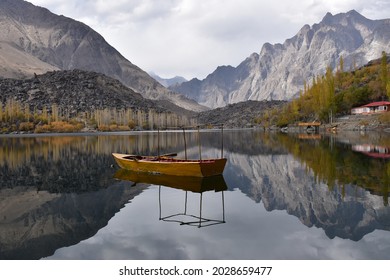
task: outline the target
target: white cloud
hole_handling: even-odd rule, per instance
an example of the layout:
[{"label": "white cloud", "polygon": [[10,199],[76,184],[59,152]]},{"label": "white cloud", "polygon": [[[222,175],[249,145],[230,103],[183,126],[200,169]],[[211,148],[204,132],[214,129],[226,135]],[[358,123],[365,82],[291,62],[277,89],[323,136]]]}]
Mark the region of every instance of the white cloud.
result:
[{"label": "white cloud", "polygon": [[105,37],[105,39],[131,61],[146,71],[153,71],[164,77],[180,75],[190,78],[195,76],[202,78],[213,71],[217,66],[229,64],[236,66],[253,52],[259,52],[264,42],[277,43],[283,43],[285,39],[294,36],[304,24],[313,24],[319,22],[328,11],[334,14],[354,9],[369,18],[376,19],[388,17],[390,13],[390,2],[386,0],[376,0],[372,1],[360,0],[303,0],[298,2],[287,0],[275,0],[271,1],[255,0],[238,1],[234,0],[209,0],[205,1],[191,0],[118,0],[114,1],[98,0],[31,0],[34,4],[45,7],[57,14],[61,14],[86,23]]}]

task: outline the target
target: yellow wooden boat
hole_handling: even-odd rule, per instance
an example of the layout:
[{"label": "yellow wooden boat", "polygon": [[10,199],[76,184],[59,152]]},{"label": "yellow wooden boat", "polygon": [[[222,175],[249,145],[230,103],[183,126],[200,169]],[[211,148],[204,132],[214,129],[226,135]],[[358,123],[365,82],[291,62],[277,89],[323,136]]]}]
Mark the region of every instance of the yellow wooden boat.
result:
[{"label": "yellow wooden boat", "polygon": [[194,160],[183,159],[179,159],[166,156],[142,156],[114,153],[113,156],[117,163],[121,168],[138,172],[142,172],[180,176],[206,177],[218,175],[222,174],[227,160],[227,158]]}]

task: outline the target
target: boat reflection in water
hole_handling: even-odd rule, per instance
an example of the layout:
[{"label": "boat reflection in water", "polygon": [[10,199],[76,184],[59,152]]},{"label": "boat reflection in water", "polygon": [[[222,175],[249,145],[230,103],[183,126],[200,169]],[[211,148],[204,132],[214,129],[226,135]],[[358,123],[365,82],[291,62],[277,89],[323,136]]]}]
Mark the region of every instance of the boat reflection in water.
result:
[{"label": "boat reflection in water", "polygon": [[[223,175],[219,175],[207,177],[174,176],[173,175],[157,174],[145,173],[130,171],[131,170],[119,169],[114,176],[117,179],[129,181],[133,182],[132,187],[139,183],[159,186],[159,220],[167,222],[175,222],[184,225],[202,227],[225,223],[225,214],[224,191],[228,189],[225,181]],[[162,193],[164,188],[161,187],[166,187],[183,190],[185,192],[184,199],[184,209],[177,213],[164,216],[162,214]],[[221,219],[213,219],[205,217],[202,212],[203,202],[203,193],[212,191],[221,194]],[[188,192],[199,194],[199,214],[191,214],[188,210]]]}]

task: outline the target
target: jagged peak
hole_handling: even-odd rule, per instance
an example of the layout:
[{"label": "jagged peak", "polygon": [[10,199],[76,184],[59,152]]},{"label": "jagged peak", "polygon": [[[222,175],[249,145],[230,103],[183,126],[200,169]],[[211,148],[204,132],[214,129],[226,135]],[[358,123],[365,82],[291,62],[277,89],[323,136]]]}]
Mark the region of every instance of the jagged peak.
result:
[{"label": "jagged peak", "polygon": [[247,59],[252,60],[257,60],[259,58],[259,54],[255,52],[251,54]]},{"label": "jagged peak", "polygon": [[299,34],[304,34],[306,33],[311,29],[309,24],[305,24],[300,30],[298,33]]},{"label": "jagged peak", "polygon": [[189,82],[194,82],[192,83],[197,82],[195,83],[200,82],[202,81],[200,80],[199,79],[195,77],[196,78],[192,78]]},{"label": "jagged peak", "polygon": [[264,43],[259,53],[260,57],[268,55],[272,55],[276,52],[280,51],[292,44],[297,48],[300,48],[302,40],[307,40],[305,44],[310,44],[311,39],[312,41],[313,34],[325,26],[340,25],[347,27],[347,26],[359,31],[363,30],[361,26],[366,26],[369,30],[376,26],[376,21],[368,19],[355,10],[351,10],[345,13],[339,13],[334,15],[329,12],[325,15],[322,21],[311,26],[309,24],[305,24],[299,31],[296,35],[290,38],[285,40],[283,44],[278,43],[272,44],[268,42]]},{"label": "jagged peak", "polygon": [[249,56],[236,67],[236,69],[238,69],[242,67],[246,67],[244,66],[248,65],[252,64],[253,65],[258,62],[260,56],[257,52],[253,53]]},{"label": "jagged peak", "polygon": [[270,44],[272,43],[267,42],[265,43],[264,43],[260,52],[260,56],[261,56],[269,52],[273,52],[274,50],[275,45]]},{"label": "jagged peak", "polygon": [[325,24],[331,24],[333,21],[333,17],[332,13],[329,12],[328,11],[324,17],[321,22]]},{"label": "jagged peak", "polygon": [[235,68],[233,66],[229,65],[221,65],[223,66],[218,66],[215,70],[215,71],[208,75],[206,78],[223,77],[226,75],[230,75],[234,70]]},{"label": "jagged peak", "polygon": [[355,10],[351,10],[345,13],[339,13],[335,15],[333,15],[329,12],[325,15],[321,22],[321,24],[329,25],[340,24],[344,21],[347,20],[354,22],[368,22],[372,21],[368,19]]},{"label": "jagged peak", "polygon": [[263,44],[262,48],[259,55],[264,55],[265,53],[274,52],[276,49],[283,48],[283,45],[291,43],[297,36],[305,36],[310,30],[320,28],[321,25],[330,25],[341,24],[346,25],[345,21],[346,22],[358,22],[368,24],[373,21],[366,18],[354,9],[344,13],[339,13],[334,15],[328,11],[322,20],[319,24],[315,24],[311,27],[309,24],[305,24],[295,36],[286,40],[284,44],[272,44],[267,42]]},{"label": "jagged peak", "polygon": [[222,66],[218,66],[216,70],[216,71],[219,70],[228,70],[234,67],[230,65],[220,65]]},{"label": "jagged peak", "polygon": [[355,9],[351,10],[345,14],[349,17],[352,17],[365,20],[369,20],[361,14],[355,10],[353,10]]},{"label": "jagged peak", "polygon": [[252,61],[256,60],[254,61],[258,60],[259,56],[259,54],[255,52],[253,53],[247,57],[244,61],[241,62],[241,64],[247,62]]}]

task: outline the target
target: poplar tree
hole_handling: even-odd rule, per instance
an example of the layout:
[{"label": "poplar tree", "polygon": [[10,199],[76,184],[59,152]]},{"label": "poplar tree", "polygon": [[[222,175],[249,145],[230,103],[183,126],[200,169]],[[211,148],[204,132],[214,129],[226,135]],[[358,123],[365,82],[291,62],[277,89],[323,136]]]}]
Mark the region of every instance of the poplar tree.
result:
[{"label": "poplar tree", "polygon": [[29,104],[26,103],[25,105],[24,112],[25,118],[27,122],[29,122],[31,117],[30,109]]},{"label": "poplar tree", "polygon": [[328,117],[329,115],[330,122],[332,122],[332,117],[335,110],[335,81],[334,76],[330,67],[328,67],[326,73],[326,77],[327,95],[327,99],[326,110],[328,113]]},{"label": "poplar tree", "polygon": [[381,73],[380,73],[382,89],[383,89],[383,93],[385,93],[385,95],[388,95],[387,87],[388,83],[388,78],[387,55],[385,51],[382,52],[381,67]]},{"label": "poplar tree", "polygon": [[344,70],[344,60],[342,56],[340,58],[339,65],[337,69],[336,74],[337,88],[339,88],[339,90],[342,86],[342,81]]},{"label": "poplar tree", "polygon": [[388,100],[390,100],[390,80],[387,84],[386,88]]},{"label": "poplar tree", "polygon": [[48,114],[46,106],[44,106],[42,110],[42,117],[44,121],[45,122],[50,123],[49,119],[48,118]]},{"label": "poplar tree", "polygon": [[59,121],[60,117],[59,116],[59,109],[57,105],[56,104],[52,104],[51,112],[51,116],[52,120],[56,122]]},{"label": "poplar tree", "polygon": [[295,121],[299,119],[299,109],[300,111],[299,101],[297,100],[293,100],[291,103],[291,114],[294,122]]},{"label": "poplar tree", "polygon": [[1,101],[0,102],[0,120],[2,123],[3,119],[3,105]]}]

